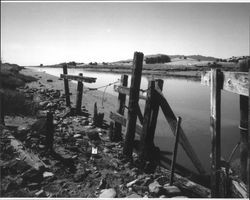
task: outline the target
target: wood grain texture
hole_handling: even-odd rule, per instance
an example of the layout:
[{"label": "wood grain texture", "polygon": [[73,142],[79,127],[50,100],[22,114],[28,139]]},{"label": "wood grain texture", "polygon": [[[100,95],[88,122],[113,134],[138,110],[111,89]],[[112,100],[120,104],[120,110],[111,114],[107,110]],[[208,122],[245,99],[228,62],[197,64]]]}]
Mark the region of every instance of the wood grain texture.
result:
[{"label": "wood grain texture", "polygon": [[71,75],[65,74],[61,74],[60,77],[61,78],[73,80],[81,82],[91,83],[95,83],[97,78],[83,76]]},{"label": "wood grain texture", "polygon": [[[222,89],[229,92],[246,96],[249,96],[249,84],[248,73],[244,72],[223,72],[223,76],[221,80],[222,82]],[[201,78],[201,84],[208,86],[212,85],[211,84],[211,72],[210,71],[202,73]]]}]

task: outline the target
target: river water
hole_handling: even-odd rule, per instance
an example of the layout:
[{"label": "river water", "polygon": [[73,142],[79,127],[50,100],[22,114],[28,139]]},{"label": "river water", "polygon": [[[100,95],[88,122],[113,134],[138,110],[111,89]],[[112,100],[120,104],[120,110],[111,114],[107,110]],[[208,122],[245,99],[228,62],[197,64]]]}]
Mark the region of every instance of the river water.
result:
[{"label": "river water", "polygon": [[[160,77],[164,80],[163,93],[175,114],[182,117],[182,127],[190,142],[208,173],[210,169],[210,160],[209,155],[211,151],[211,140],[209,127],[210,119],[210,110],[209,112],[210,104],[210,88],[200,84],[200,82],[193,81],[186,79],[182,79],[166,77]],[[222,157],[227,160],[232,151],[232,150],[239,140],[239,131],[238,127],[239,123],[239,96],[234,94],[222,91],[222,116],[221,120],[222,136],[221,140],[222,142]],[[159,113],[156,130],[155,143],[162,151],[173,151],[174,137],[161,111]],[[87,87],[100,87],[116,81],[122,76],[119,74],[107,73],[91,72],[80,69],[68,69],[68,74],[77,75],[82,72],[84,76],[95,77],[97,78],[96,83],[89,84],[85,83],[83,84]],[[190,169],[196,172],[195,168],[183,150],[181,146],[179,146],[178,151],[177,162]],[[59,77],[62,72],[62,68],[36,68],[32,68],[33,70],[44,71],[49,74],[54,75]],[[142,89],[146,89],[148,84],[148,78],[142,75],[141,86]],[[118,94],[113,91],[113,86],[106,88],[106,92],[117,96]],[[143,107],[144,102],[140,100],[140,105]],[[238,157],[238,151],[234,157],[234,158]],[[128,83],[130,84],[130,75]],[[105,88],[99,89],[104,90]],[[143,111],[144,108],[140,109]]]}]

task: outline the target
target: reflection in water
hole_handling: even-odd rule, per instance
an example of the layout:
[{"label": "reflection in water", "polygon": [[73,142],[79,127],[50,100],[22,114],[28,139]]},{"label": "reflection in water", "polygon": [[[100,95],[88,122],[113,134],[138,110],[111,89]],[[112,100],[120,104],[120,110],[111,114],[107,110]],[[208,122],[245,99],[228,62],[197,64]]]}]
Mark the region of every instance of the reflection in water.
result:
[{"label": "reflection in water", "polygon": [[[200,83],[188,80],[165,77],[161,77],[164,81],[163,93],[173,110],[176,116],[182,116],[182,125],[183,129],[198,155],[207,170],[210,170],[209,156],[211,149],[210,133],[209,129],[210,113],[209,109],[210,95],[210,88],[202,85]],[[239,139],[239,132],[238,128],[239,120],[239,96],[226,92],[222,92],[222,155],[226,160]],[[159,113],[156,132],[155,143],[162,151],[172,151],[174,143],[174,137],[161,111]],[[68,74],[76,75],[82,72],[84,76],[95,77],[97,78],[96,83],[92,84],[83,83],[85,86],[90,88],[103,86],[120,79],[121,74],[103,73],[85,71],[81,69],[68,69]],[[195,171],[195,169],[183,150],[181,147],[178,150],[177,162]],[[59,68],[33,68],[33,69],[46,72],[59,77],[63,70]],[[141,88],[146,90],[148,83],[147,78],[143,76],[141,82]],[[106,92],[116,96],[118,94],[113,91],[113,86],[107,88]],[[142,112],[144,108],[144,102],[140,101],[141,108]],[[130,85],[130,75],[128,82]],[[106,88],[103,88],[102,91]]]}]

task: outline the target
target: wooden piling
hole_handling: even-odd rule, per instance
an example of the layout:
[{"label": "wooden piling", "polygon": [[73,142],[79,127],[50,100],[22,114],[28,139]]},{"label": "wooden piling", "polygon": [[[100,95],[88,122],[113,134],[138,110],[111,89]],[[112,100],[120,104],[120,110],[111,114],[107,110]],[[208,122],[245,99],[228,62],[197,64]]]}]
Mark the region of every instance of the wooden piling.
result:
[{"label": "wooden piling", "polygon": [[[248,169],[250,172],[250,132],[248,128]],[[248,198],[250,198],[250,173],[248,173],[247,186],[248,194]],[[248,127],[250,127],[250,97],[248,100]],[[248,78],[249,82],[250,80],[250,68],[249,67]],[[248,58],[248,67],[249,65],[250,67],[250,58],[249,60]],[[250,93],[250,85],[249,87],[249,95]]]},{"label": "wooden piling", "polygon": [[47,127],[46,140],[47,149],[48,151],[52,151],[53,149],[54,133],[53,117],[53,113],[51,112],[47,112],[47,125],[46,123]]},{"label": "wooden piling", "polygon": [[[80,81],[78,81],[77,90],[76,105],[76,114],[80,114],[81,112],[82,99],[83,89],[83,83]],[[81,73],[79,73],[79,76],[83,76],[83,74]]]},{"label": "wooden piling", "polygon": [[[240,131],[240,173],[241,179],[245,184],[247,181],[247,172],[248,146],[248,99],[250,99],[246,96],[240,95],[240,127],[239,125]],[[248,72],[249,68],[247,61],[248,60],[243,60],[239,62],[240,66],[240,71],[243,72]]]},{"label": "wooden piling", "polygon": [[141,80],[141,76],[143,63],[143,53],[137,52],[134,53],[133,65],[131,81],[131,85],[129,95],[130,93],[129,99],[128,118],[127,126],[126,130],[125,141],[123,150],[123,154],[128,157],[132,157],[133,147],[133,143],[135,135],[136,122],[137,116],[137,106],[139,99],[139,93]]},{"label": "wooden piling", "polygon": [[[71,107],[70,102],[69,86],[68,80],[69,79],[64,78],[64,85],[65,91],[66,105],[67,107]],[[63,67],[63,74],[68,74],[67,69],[67,64],[64,64]]]},{"label": "wooden piling", "polygon": [[[159,99],[157,98],[155,92],[156,94],[155,90],[153,90],[152,97],[153,104],[152,105],[152,118],[150,124],[150,130],[151,134],[149,136],[149,140],[154,140],[155,131],[157,122],[157,119],[159,111]],[[159,79],[158,79],[154,81],[156,82],[155,83],[160,90],[161,92],[163,88],[163,80]]]},{"label": "wooden piling", "polygon": [[175,167],[177,155],[178,146],[179,138],[179,133],[181,121],[181,117],[178,117],[177,120],[177,124],[175,136],[175,143],[174,148],[172,161],[171,166],[170,184],[171,185],[173,184],[173,180],[174,176]]},{"label": "wooden piling", "polygon": [[[117,113],[122,114],[120,115],[124,115],[125,106],[126,98],[126,94],[123,94],[119,93],[118,98],[118,106]],[[114,130],[114,138],[112,138],[116,141],[121,141],[122,139],[122,125],[120,123],[116,122],[115,121]],[[122,75],[121,78],[121,85],[125,87],[127,86],[128,82],[128,75]]]},{"label": "wooden piling", "polygon": [[[4,119],[4,93],[2,85],[2,80],[0,80],[0,124],[4,124],[3,125],[5,124]],[[0,77],[1,75],[1,67],[2,63],[1,62],[0,69]]]},{"label": "wooden piling", "polygon": [[150,131],[150,126],[152,119],[152,110],[154,102],[153,101],[153,94],[155,87],[155,81],[150,80],[148,84],[147,98],[146,101],[144,113],[143,124],[142,132],[140,136],[140,154],[139,152],[140,160],[143,162],[148,161],[152,161],[152,150],[154,146],[154,145],[151,134],[153,133],[151,132]]},{"label": "wooden piling", "polygon": [[222,81],[223,79],[221,71],[218,69],[212,69],[211,72],[211,84],[210,105],[210,113],[211,111],[210,120],[210,128],[211,134],[212,148],[211,153],[212,157],[211,164],[211,197],[214,198],[219,198],[220,196],[220,169],[221,147],[221,95]]}]

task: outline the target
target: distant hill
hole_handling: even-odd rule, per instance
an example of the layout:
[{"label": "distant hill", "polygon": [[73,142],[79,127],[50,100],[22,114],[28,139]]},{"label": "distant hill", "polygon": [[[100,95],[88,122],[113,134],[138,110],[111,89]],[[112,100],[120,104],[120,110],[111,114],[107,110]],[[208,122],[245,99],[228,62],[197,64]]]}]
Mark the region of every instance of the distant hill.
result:
[{"label": "distant hill", "polygon": [[[171,61],[177,60],[181,60],[185,59],[199,61],[206,61],[213,62],[217,60],[218,58],[213,57],[209,56],[195,55],[168,55],[171,59]],[[151,55],[148,55],[144,56],[144,62],[146,59],[147,58],[157,57],[162,56],[167,54],[155,54]],[[124,63],[131,63],[132,61],[132,59],[128,59],[124,60],[113,62],[113,64]]]}]

